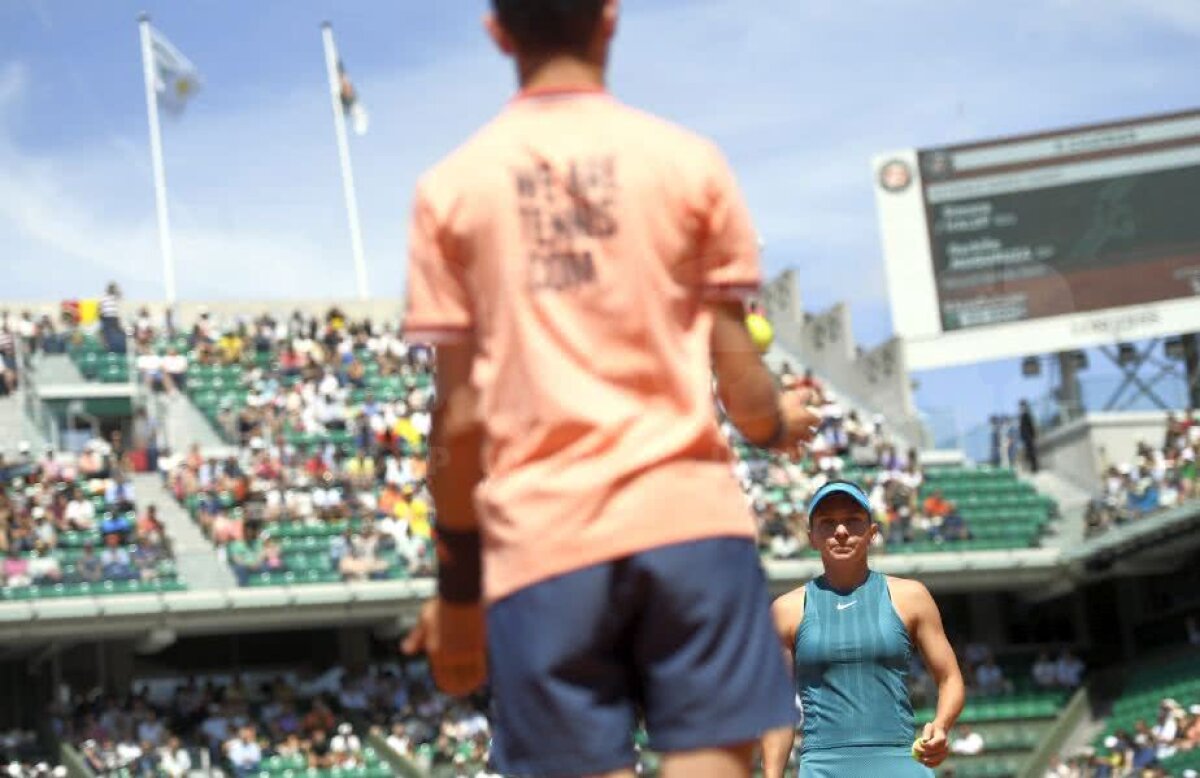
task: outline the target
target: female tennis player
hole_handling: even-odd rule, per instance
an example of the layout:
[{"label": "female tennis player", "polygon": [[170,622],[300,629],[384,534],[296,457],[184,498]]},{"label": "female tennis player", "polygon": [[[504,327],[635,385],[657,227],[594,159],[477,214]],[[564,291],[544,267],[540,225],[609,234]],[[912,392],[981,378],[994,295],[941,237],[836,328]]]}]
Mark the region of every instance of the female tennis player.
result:
[{"label": "female tennis player", "polygon": [[[937,605],[923,583],[873,572],[868,563],[868,551],[876,531],[867,494],[856,484],[836,480],[819,489],[809,504],[809,540],[821,555],[825,574],[776,600],[772,608],[773,619],[794,678],[802,715],[801,778],[859,778],[878,775],[893,778],[929,778],[948,755],[947,735],[964,707],[964,684],[954,653],[945,635]],[[937,713],[914,744],[915,721],[905,682],[914,648],[920,651],[938,687]],[[793,746],[794,730],[788,727],[769,733],[761,740],[765,778],[782,778]]]}]

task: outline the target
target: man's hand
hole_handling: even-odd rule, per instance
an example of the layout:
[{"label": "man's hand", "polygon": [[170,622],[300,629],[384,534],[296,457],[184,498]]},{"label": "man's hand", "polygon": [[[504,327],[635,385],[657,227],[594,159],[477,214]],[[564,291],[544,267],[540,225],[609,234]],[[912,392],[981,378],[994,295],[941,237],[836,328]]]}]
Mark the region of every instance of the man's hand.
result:
[{"label": "man's hand", "polygon": [[822,419],[817,405],[819,398],[811,389],[783,390],[779,395],[779,412],[784,424],[785,433],[777,449],[782,452],[797,455],[803,454],[804,445],[813,439]]},{"label": "man's hand", "polygon": [[436,686],[450,696],[465,696],[479,689],[487,679],[485,616],[482,604],[453,604],[435,597],[424,604],[417,625],[401,643],[403,653],[413,655],[423,652],[428,656]]},{"label": "man's hand", "polygon": [[950,750],[946,733],[937,723],[930,722],[925,725],[918,751],[918,758],[921,763],[931,768],[939,766],[947,757]]}]

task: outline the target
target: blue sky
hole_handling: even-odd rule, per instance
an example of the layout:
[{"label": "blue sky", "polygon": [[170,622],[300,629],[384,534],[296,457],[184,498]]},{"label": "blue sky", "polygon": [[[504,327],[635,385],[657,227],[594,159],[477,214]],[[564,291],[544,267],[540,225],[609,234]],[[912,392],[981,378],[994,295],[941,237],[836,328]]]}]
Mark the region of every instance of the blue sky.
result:
[{"label": "blue sky", "polygon": [[[350,296],[354,288],[319,35],[321,20],[333,21],[342,55],[372,116],[371,133],[352,144],[372,291],[394,297],[402,291],[405,225],[411,188],[418,174],[502,105],[512,91],[512,74],[479,30],[484,0],[316,2],[154,1],[8,0],[0,6],[0,229],[6,298],[53,299],[93,294],[112,277],[133,297],[159,297],[161,288],[135,17],[142,9],[203,72],[205,87],[180,120],[164,122],[164,140],[181,297],[192,298]],[[686,124],[718,140],[732,160],[767,243],[767,269],[799,268],[805,305],[816,311],[842,299],[851,302],[857,338],[872,345],[892,334],[867,162],[874,153],[894,147],[935,145],[1196,106],[1200,98],[1200,3],[1195,0],[1010,0],[1004,3],[944,0],[627,0],[612,71],[612,88],[622,99]],[[919,373],[921,405],[955,412],[964,426],[1045,387],[1021,380],[1013,362]]]}]

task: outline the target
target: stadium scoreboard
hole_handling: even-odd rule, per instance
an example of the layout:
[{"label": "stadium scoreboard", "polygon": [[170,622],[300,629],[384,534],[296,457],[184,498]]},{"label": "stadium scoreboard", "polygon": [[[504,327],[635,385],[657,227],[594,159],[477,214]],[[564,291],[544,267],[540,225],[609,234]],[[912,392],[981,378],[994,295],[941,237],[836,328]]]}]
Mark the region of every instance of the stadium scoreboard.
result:
[{"label": "stadium scoreboard", "polygon": [[924,150],[911,149],[878,155],[872,164],[895,333],[905,341],[908,367],[918,369],[1073,349],[1122,340],[1161,336],[1200,329],[1200,110],[977,143]]}]

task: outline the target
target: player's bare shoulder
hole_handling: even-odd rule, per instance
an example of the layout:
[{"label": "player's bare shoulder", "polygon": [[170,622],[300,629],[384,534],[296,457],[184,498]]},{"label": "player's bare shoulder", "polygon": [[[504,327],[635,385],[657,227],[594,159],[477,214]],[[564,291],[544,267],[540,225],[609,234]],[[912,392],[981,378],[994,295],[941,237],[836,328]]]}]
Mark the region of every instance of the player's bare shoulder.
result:
[{"label": "player's bare shoulder", "polygon": [[779,597],[772,603],[771,614],[776,631],[781,641],[786,647],[791,648],[794,643],[796,631],[803,618],[804,610],[806,587],[801,586]]},{"label": "player's bare shoulder", "polygon": [[886,581],[893,604],[901,617],[910,628],[933,608],[936,608],[933,598],[925,584],[918,580],[886,575]]},{"label": "player's bare shoulder", "polygon": [[886,581],[893,600],[900,599],[913,604],[928,602],[932,602],[932,596],[924,583],[918,580],[887,575]]}]

